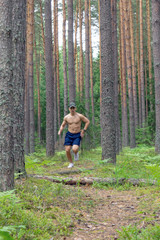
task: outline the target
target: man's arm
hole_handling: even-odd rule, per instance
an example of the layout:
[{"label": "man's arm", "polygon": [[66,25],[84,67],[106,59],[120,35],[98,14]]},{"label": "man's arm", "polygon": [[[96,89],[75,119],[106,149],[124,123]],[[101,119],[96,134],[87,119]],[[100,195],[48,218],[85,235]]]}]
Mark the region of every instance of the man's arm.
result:
[{"label": "man's arm", "polygon": [[60,135],[64,128],[67,123],[65,117],[62,123],[58,132],[58,135]]},{"label": "man's arm", "polygon": [[81,116],[80,116],[82,121],[85,123],[84,129],[82,130],[81,131],[81,137],[83,137],[85,132],[87,129],[90,123],[89,119],[85,117],[85,116],[81,114]]}]

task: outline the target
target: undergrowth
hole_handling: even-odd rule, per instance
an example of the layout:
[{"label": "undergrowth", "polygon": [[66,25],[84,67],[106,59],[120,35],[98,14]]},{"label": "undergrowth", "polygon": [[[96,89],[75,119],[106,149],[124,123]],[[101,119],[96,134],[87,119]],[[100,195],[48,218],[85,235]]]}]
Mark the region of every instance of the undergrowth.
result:
[{"label": "undergrowth", "polygon": [[[97,200],[88,199],[83,190],[80,186],[74,186],[70,187],[62,184],[56,184],[43,180],[31,178],[16,180],[15,191],[0,193],[0,236],[2,239],[27,240],[37,240],[62,239],[62,236],[70,236],[75,226],[76,219],[82,218],[82,211],[88,212],[93,210]],[[145,212],[152,212],[151,219],[143,219],[149,224],[159,212],[158,199],[160,180],[160,155],[155,154],[154,148],[143,145],[140,145],[134,149],[126,148],[117,156],[117,161],[116,166],[111,164],[106,164],[106,162],[101,160],[101,147],[87,151],[80,151],[80,161],[76,162],[73,170],[80,170],[80,173],[74,175],[77,177],[90,177],[113,178],[118,180],[116,185],[93,182],[93,188],[102,189],[116,189],[116,191],[133,190],[138,196],[142,195],[151,197],[142,199],[140,205],[138,214]],[[28,174],[40,174],[50,176],[58,176],[57,172],[67,170],[68,163],[64,151],[58,152],[52,157],[46,158],[46,153],[44,148],[39,148],[37,152],[26,157],[26,170]],[[149,239],[154,240],[159,239],[160,230],[158,226],[148,224],[145,229],[139,229],[135,226],[124,227],[119,233],[119,240],[130,239],[134,240]],[[128,183],[120,185],[118,181],[121,178],[131,178],[148,180],[148,184],[139,187],[135,187]],[[153,189],[149,183],[149,180],[156,180],[156,185]]]}]

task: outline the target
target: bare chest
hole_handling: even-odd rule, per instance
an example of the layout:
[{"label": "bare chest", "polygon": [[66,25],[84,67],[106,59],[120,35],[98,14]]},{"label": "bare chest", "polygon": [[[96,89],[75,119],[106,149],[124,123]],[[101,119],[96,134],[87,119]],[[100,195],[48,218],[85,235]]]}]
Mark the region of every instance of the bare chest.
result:
[{"label": "bare chest", "polygon": [[76,124],[76,125],[81,123],[81,120],[79,116],[77,115],[75,116],[69,116],[67,119],[67,123],[70,125],[74,124],[72,125]]}]

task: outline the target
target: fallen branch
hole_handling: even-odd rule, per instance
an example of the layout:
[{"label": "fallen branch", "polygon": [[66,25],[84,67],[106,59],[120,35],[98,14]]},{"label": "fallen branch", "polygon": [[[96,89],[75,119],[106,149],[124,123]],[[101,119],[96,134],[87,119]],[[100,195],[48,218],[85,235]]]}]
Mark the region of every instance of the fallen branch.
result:
[{"label": "fallen branch", "polygon": [[44,179],[49,181],[58,183],[62,183],[66,185],[91,185],[95,182],[102,183],[106,185],[118,184],[122,185],[126,183],[129,183],[134,186],[138,186],[144,184],[148,184],[155,185],[156,183],[156,181],[154,180],[136,179],[130,179],[122,178],[118,179],[114,178],[104,178],[92,177],[74,178],[68,178],[70,177],[65,178],[61,178],[58,176],[53,176],[55,177],[50,176],[46,176],[40,175],[29,174],[28,177],[32,177],[40,179]]}]

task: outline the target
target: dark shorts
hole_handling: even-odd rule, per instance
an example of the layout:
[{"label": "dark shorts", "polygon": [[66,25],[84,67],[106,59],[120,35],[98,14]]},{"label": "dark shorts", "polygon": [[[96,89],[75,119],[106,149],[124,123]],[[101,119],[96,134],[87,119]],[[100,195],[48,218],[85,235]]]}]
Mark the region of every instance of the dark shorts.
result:
[{"label": "dark shorts", "polygon": [[70,133],[69,131],[66,133],[64,145],[71,146],[76,145],[80,146],[81,136],[80,137],[80,132],[78,133]]}]

